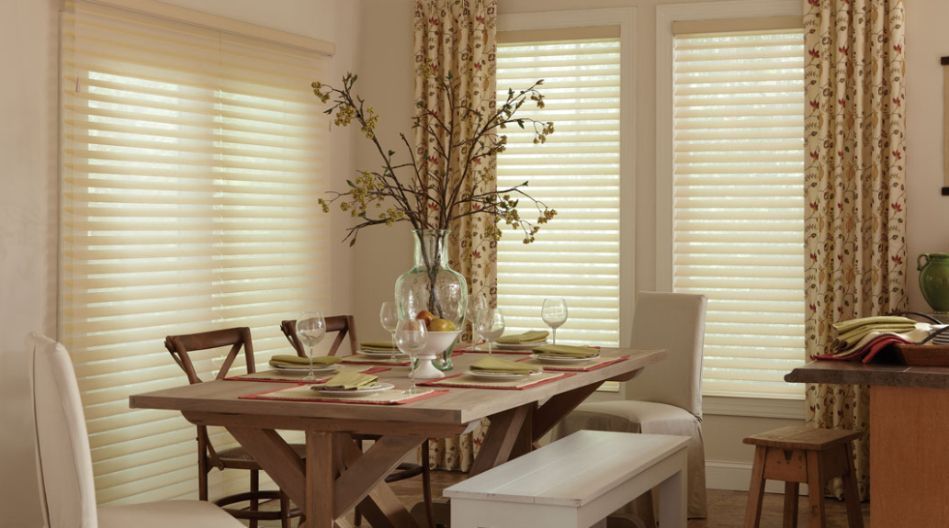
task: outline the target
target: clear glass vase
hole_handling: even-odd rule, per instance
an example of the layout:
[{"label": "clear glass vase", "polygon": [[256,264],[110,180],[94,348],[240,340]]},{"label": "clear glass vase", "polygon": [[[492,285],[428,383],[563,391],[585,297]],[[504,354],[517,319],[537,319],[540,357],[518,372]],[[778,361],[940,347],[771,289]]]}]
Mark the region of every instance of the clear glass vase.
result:
[{"label": "clear glass vase", "polygon": [[428,320],[429,336],[429,356],[434,356],[433,365],[440,370],[448,370],[452,368],[451,355],[454,345],[464,326],[468,299],[468,289],[465,277],[448,266],[447,230],[417,230],[413,232],[414,245],[414,266],[395,281],[395,296],[400,318],[424,318]]}]

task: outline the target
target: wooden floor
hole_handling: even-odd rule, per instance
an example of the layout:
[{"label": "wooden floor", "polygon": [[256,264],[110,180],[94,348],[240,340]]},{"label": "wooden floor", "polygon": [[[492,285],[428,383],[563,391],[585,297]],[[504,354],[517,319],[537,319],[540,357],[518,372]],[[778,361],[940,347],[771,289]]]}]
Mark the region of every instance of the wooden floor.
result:
[{"label": "wooden floor", "polygon": [[[747,493],[735,491],[708,490],[708,518],[704,520],[690,520],[687,528],[742,528]],[[761,528],[782,527],[783,496],[777,494],[765,494]],[[393,488],[409,509],[421,500],[420,480],[411,479],[406,481],[391,484]],[[826,528],[843,528],[847,526],[846,510],[843,503],[832,499],[826,499],[827,523]],[[435,472],[433,476],[433,492],[436,497],[440,496],[443,489],[463,479],[463,475],[459,473]],[[806,497],[801,497],[799,505],[799,527],[806,527],[808,523],[808,506]],[[863,504],[864,525],[868,527],[868,504]],[[279,523],[261,523],[261,527],[279,526]]]}]

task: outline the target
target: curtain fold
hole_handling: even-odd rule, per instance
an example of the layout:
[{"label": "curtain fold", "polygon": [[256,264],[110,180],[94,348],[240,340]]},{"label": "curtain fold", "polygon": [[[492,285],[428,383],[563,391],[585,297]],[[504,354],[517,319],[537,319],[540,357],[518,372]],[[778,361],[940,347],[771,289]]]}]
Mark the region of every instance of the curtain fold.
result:
[{"label": "curtain fold", "polygon": [[[447,97],[436,88],[435,83],[449,76],[458,87],[451,97],[483,112],[493,112],[495,108],[495,69],[497,0],[417,0],[414,21],[415,80],[415,101],[444,115],[448,110]],[[493,305],[496,295],[496,245],[493,239],[485,236],[484,222],[494,222],[488,215],[472,215],[455,222],[449,233],[449,259],[451,267],[465,276],[471,294],[478,295],[485,292]],[[458,437],[432,440],[430,460],[433,467],[467,471],[483,439],[487,424],[486,421],[472,432]],[[451,138],[428,136],[424,120],[416,130],[415,137],[416,155],[423,160],[438,160],[434,141],[446,142]],[[476,178],[469,178],[467,185],[470,190],[492,190],[497,186],[494,157]],[[455,139],[472,136],[474,122],[464,122]],[[450,175],[453,179],[461,176],[458,171]],[[460,167],[462,163],[452,163],[452,167]]]},{"label": "curtain fold", "polygon": [[[805,75],[806,105],[805,227],[806,347],[808,356],[824,352],[833,338],[831,324],[836,321],[906,309],[905,184],[905,115],[904,8],[902,0],[803,0],[806,58]],[[846,428],[869,432],[869,392],[866,386],[812,384],[805,389],[810,421],[824,428]],[[855,456],[859,493],[864,500],[869,494],[868,435],[857,441]],[[831,491],[840,496],[839,481]]]}]

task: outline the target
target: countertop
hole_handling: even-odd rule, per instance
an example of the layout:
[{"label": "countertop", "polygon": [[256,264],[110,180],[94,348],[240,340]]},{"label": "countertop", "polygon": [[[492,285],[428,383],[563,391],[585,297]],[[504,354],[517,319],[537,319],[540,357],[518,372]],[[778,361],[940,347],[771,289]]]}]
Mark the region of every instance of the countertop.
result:
[{"label": "countertop", "polygon": [[816,383],[873,385],[949,389],[949,368],[935,367],[910,367],[902,365],[868,364],[840,361],[814,361],[795,369],[785,376],[785,381],[795,383]]}]

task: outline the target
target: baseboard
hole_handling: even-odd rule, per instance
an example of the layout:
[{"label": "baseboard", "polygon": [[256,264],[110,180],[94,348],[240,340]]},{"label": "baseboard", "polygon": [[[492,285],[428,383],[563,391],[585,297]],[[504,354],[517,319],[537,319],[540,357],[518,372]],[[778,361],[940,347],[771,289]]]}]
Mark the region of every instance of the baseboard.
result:
[{"label": "baseboard", "polygon": [[[748,491],[751,473],[751,464],[742,462],[726,461],[706,461],[706,487],[710,489],[744,491]],[[784,493],[784,486],[782,482],[768,480],[764,491],[768,493]],[[800,495],[807,495],[807,484],[801,484],[800,489]]]}]

